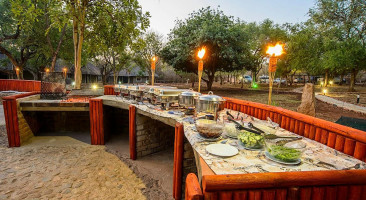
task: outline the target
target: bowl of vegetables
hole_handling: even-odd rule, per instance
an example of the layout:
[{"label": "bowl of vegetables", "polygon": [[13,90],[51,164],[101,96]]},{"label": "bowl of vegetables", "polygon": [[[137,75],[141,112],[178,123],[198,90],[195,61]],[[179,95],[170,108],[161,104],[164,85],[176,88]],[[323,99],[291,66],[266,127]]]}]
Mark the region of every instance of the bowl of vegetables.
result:
[{"label": "bowl of vegetables", "polygon": [[266,148],[265,156],[269,159],[276,162],[283,164],[300,164],[301,162],[302,148],[295,148],[289,147],[285,144],[279,142],[275,140],[266,140],[265,143],[265,150]]},{"label": "bowl of vegetables", "polygon": [[241,144],[244,148],[252,150],[258,150],[263,148],[264,142],[264,137],[261,135],[256,134],[242,129],[238,135],[238,140],[240,145]]},{"label": "bowl of vegetables", "polygon": [[237,139],[238,135],[240,131],[237,129],[235,124],[233,123],[226,123],[223,130],[223,133],[227,136],[231,138]]}]

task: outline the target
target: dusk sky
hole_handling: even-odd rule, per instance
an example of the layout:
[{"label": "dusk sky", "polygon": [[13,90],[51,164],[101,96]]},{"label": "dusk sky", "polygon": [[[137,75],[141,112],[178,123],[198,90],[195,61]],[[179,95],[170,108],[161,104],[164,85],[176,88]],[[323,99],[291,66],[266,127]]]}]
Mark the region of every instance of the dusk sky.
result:
[{"label": "dusk sky", "polygon": [[248,22],[258,21],[259,22],[267,18],[271,19],[276,23],[283,23],[287,22],[292,23],[306,21],[308,17],[307,14],[310,8],[314,6],[315,0],[139,0],[140,4],[142,7],[143,11],[149,11],[151,15],[151,20],[150,29],[158,32],[166,36],[174,26],[174,21],[177,19],[186,19],[191,12],[200,9],[200,8],[210,6],[214,8],[220,7],[226,15],[230,15]]}]

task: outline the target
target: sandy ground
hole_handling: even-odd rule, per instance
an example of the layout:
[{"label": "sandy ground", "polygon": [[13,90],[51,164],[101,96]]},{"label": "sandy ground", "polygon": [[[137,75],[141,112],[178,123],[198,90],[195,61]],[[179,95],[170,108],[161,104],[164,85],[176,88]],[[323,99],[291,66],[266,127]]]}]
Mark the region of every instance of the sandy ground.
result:
[{"label": "sandy ground", "polygon": [[[161,181],[155,179],[150,175],[151,171],[146,171],[140,165],[144,164],[149,165],[149,161],[141,160],[137,162],[132,161],[126,158],[125,154],[117,151],[113,148],[109,148],[110,153],[106,151],[106,147],[90,145],[67,136],[40,136],[34,137],[26,144],[18,148],[8,148],[5,127],[0,125],[0,200],[7,199],[169,199],[169,194],[162,189]],[[151,156],[152,161],[157,160],[159,156],[167,157],[163,154],[158,155],[158,157]],[[164,171],[159,173],[164,177]],[[160,166],[152,165],[155,168]]]},{"label": "sandy ground", "polygon": [[30,143],[19,148],[8,148],[1,145],[0,150],[1,157],[0,164],[0,199],[32,199],[36,198],[47,199],[57,198],[58,199],[146,199],[142,191],[146,187],[142,180],[136,176],[128,166],[120,161],[115,155],[106,152],[103,146],[94,146],[83,143],[68,137],[34,137]]}]

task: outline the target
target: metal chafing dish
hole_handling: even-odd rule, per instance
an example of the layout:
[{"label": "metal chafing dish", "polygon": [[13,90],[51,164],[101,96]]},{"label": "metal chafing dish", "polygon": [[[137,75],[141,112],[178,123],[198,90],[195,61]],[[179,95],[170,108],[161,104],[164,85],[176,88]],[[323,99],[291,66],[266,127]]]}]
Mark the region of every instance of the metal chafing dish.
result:
[{"label": "metal chafing dish", "polygon": [[155,101],[154,90],[154,89],[159,87],[160,89],[160,86],[150,86],[152,85],[145,87],[144,90],[144,99],[146,99],[150,102],[154,102]]},{"label": "metal chafing dish", "polygon": [[199,96],[201,96],[201,93],[197,92],[196,92],[192,89],[190,89],[190,90],[182,92],[179,96],[179,105],[186,108],[193,108],[195,107]]},{"label": "metal chafing dish", "polygon": [[158,95],[156,97],[156,102],[161,104],[161,105],[163,109],[167,109],[172,105],[170,104],[178,103],[179,101],[179,95],[183,92],[188,90],[178,89],[168,89],[164,88],[166,89],[159,89]]},{"label": "metal chafing dish", "polygon": [[210,113],[214,115],[215,119],[217,118],[217,112],[223,110],[224,108],[224,104],[226,100],[219,96],[215,95],[214,96],[212,91],[211,91],[207,94],[209,95],[203,95],[198,98],[196,105],[196,110],[197,112],[201,112]]},{"label": "metal chafing dish", "polygon": [[143,92],[142,87],[144,86],[136,85],[130,85],[129,87],[128,85],[129,94],[130,98],[137,99],[137,98],[142,99],[143,95]]},{"label": "metal chafing dish", "polygon": [[117,92],[118,92],[122,95],[120,96],[124,96],[128,95],[128,85],[124,85],[116,84],[114,87],[114,91]]}]

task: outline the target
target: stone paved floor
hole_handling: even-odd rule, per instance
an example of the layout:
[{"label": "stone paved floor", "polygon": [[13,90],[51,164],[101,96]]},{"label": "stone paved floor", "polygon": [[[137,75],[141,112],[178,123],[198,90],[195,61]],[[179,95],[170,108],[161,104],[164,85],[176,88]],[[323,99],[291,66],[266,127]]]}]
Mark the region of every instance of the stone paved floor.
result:
[{"label": "stone paved floor", "polygon": [[[105,151],[104,146],[93,146],[76,140],[69,137],[34,137],[30,143],[19,148],[7,148],[4,135],[2,135],[0,143],[0,200],[5,199],[146,199],[142,192],[146,185],[122,162],[114,155]],[[1,126],[0,134],[5,134],[4,126]]]}]

